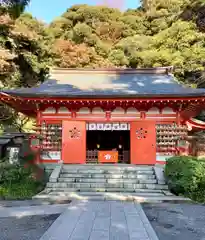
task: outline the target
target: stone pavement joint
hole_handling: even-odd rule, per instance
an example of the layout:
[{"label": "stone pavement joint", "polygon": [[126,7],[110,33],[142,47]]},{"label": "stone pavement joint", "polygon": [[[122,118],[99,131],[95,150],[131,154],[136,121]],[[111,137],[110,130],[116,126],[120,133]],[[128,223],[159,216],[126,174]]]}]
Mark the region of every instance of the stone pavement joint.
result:
[{"label": "stone pavement joint", "polygon": [[68,206],[64,213],[59,217],[41,238],[40,240],[112,240],[158,240],[157,236],[139,203],[130,202],[108,201],[88,201],[86,202],[74,202]]}]

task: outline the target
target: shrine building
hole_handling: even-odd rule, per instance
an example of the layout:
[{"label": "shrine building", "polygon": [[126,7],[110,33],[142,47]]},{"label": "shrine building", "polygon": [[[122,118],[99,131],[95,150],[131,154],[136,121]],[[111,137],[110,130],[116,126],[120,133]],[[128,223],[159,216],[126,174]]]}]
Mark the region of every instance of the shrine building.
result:
[{"label": "shrine building", "polygon": [[187,143],[186,138],[193,129],[205,129],[205,125],[193,118],[203,110],[205,99],[205,89],[195,89],[183,86],[176,80],[172,73],[172,67],[158,67],[160,68],[140,69],[62,69],[56,68],[51,71],[48,80],[36,87],[5,90],[0,93],[1,102],[28,116],[36,118],[36,134],[31,140],[32,147],[37,153],[37,162],[43,163],[85,164],[90,163],[123,163],[141,165],[154,165],[158,163],[164,164],[169,157],[181,154],[191,154],[191,150]]}]

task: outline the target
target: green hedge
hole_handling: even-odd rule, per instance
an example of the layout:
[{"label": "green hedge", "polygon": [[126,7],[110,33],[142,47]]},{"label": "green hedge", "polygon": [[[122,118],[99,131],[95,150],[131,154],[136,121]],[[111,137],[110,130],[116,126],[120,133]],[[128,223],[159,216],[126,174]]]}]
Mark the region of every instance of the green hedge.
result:
[{"label": "green hedge", "polygon": [[168,159],[165,169],[165,176],[166,176],[169,188],[174,194],[179,195],[184,195],[189,197],[196,201],[205,202],[205,162],[197,160],[195,157],[189,156],[178,156]]}]

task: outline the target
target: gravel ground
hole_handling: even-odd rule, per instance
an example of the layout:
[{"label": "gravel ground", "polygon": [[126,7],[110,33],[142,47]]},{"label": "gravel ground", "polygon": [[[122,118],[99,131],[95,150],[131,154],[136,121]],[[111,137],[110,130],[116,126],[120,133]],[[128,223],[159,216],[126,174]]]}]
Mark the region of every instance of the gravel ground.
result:
[{"label": "gravel ground", "polygon": [[56,219],[58,218],[59,214],[55,214],[53,215],[33,216],[17,218],[16,217],[0,218],[0,240],[39,240],[40,238]]},{"label": "gravel ground", "polygon": [[205,205],[189,204],[176,204],[162,203],[160,204],[143,204],[143,208],[146,214],[158,236],[160,240],[205,240]]}]

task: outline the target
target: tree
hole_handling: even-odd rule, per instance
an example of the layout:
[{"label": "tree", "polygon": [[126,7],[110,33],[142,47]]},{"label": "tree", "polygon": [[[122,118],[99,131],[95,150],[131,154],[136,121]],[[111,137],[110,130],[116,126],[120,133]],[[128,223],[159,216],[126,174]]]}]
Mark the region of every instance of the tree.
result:
[{"label": "tree", "polygon": [[119,49],[117,49],[112,51],[111,51],[108,57],[108,58],[110,61],[111,62],[115,65],[118,66],[122,66],[126,67],[129,63],[128,59],[125,57],[127,56],[125,56],[123,51]]},{"label": "tree", "polygon": [[25,8],[28,4],[31,1],[29,0],[0,0],[0,12],[4,12],[5,14],[5,12],[9,13],[11,17],[16,18],[18,18],[21,14],[22,13],[24,12]]},{"label": "tree", "polygon": [[88,25],[85,23],[77,23],[73,29],[73,38],[74,42],[79,43],[83,43],[86,39],[90,38],[89,37],[92,33],[92,28]]},{"label": "tree", "polygon": [[[45,25],[33,17],[29,14],[22,14],[23,11],[26,5],[29,1],[1,1],[0,10],[0,52],[0,85],[1,89],[7,88],[28,87],[34,86],[38,83],[44,81],[52,61],[52,55],[49,44],[53,41]],[[3,105],[1,103],[0,126],[11,125],[16,126],[20,130],[27,123],[28,119],[20,114],[6,107],[2,109]]]},{"label": "tree", "polygon": [[[70,67],[85,66],[107,66],[108,63],[117,67],[127,66],[128,67],[149,67],[167,65],[175,65],[175,73],[182,81],[187,82],[186,78],[191,75],[188,80],[192,78],[201,82],[205,65],[204,56],[204,42],[205,38],[204,27],[204,10],[205,4],[198,0],[193,1],[191,0],[145,0],[140,8],[121,12],[117,9],[99,6],[75,5],[66,11],[61,18],[58,36],[56,35],[56,40],[70,40],[65,44],[72,44],[72,50],[61,53],[61,61],[54,61],[60,67],[66,58],[66,66]],[[83,64],[75,60],[80,50],[81,51]],[[48,27],[52,33],[58,30],[52,26],[55,22]],[[62,50],[54,48],[58,53]],[[98,64],[96,59],[100,60],[100,64]],[[63,25],[63,32],[61,29]],[[82,54],[82,48],[84,53]]]},{"label": "tree", "polygon": [[151,12],[152,11],[154,6],[155,6],[155,0],[142,0],[141,2],[143,10],[147,12]]},{"label": "tree", "polygon": [[46,32],[45,26],[32,17],[28,15],[22,15],[14,21],[7,15],[3,15],[0,19],[4,19],[0,23],[0,28],[4,29],[4,33],[0,37],[0,46],[3,52],[7,53],[7,57],[4,53],[4,67],[7,66],[7,71],[0,75],[1,85],[5,87],[9,87],[34,86],[35,84],[44,80],[48,72],[48,69],[51,64],[52,54],[48,45],[49,37]]},{"label": "tree", "polygon": [[73,68],[94,67],[108,67],[112,65],[109,61],[108,61],[97,55],[97,54],[94,49],[91,49],[85,44],[84,43],[76,45],[76,44],[68,40],[59,40],[61,39],[57,40],[54,46],[54,50],[56,54],[56,57],[55,64],[63,68]]}]

